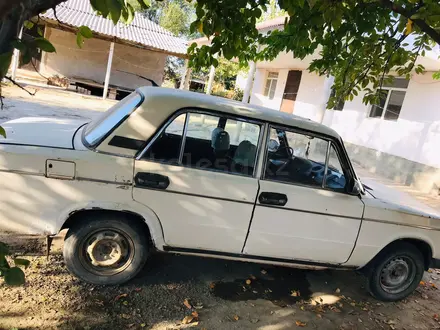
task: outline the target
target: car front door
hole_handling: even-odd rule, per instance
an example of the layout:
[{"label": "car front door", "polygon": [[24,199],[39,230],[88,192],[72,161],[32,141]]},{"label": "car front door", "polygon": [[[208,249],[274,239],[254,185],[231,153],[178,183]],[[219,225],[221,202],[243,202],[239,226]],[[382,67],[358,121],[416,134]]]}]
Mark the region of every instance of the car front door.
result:
[{"label": "car front door", "polygon": [[252,123],[239,118],[205,112],[188,110],[177,114],[160,130],[135,162],[133,198],[137,201],[149,207],[156,213],[162,224],[165,242],[170,249],[185,249],[195,252],[202,250],[236,253],[242,252],[258,190],[258,181],[254,174],[257,150],[262,128],[261,123]]},{"label": "car front door", "polygon": [[327,263],[344,263],[349,257],[353,249],[360,226],[364,206],[360,198],[346,193],[346,187],[350,170],[347,158],[340,157],[344,154],[339,141],[331,141],[325,137],[315,136],[281,127],[270,127],[268,143],[260,183],[259,195],[246,244],[244,250],[244,254]]}]

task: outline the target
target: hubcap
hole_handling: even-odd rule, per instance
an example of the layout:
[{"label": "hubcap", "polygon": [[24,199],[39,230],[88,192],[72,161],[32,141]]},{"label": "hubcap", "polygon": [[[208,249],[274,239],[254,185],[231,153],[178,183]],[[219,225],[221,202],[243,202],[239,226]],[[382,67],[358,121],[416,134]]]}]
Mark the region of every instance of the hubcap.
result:
[{"label": "hubcap", "polygon": [[132,241],[124,233],[111,229],[104,229],[93,232],[84,239],[81,245],[81,261],[88,270],[98,275],[113,275],[120,272],[129,265],[134,255],[134,250]]},{"label": "hubcap", "polygon": [[404,257],[397,257],[390,260],[383,268],[381,272],[380,284],[383,290],[389,293],[393,293],[394,294],[402,292],[408,288],[414,280],[415,276],[415,266],[412,260],[408,258]]}]

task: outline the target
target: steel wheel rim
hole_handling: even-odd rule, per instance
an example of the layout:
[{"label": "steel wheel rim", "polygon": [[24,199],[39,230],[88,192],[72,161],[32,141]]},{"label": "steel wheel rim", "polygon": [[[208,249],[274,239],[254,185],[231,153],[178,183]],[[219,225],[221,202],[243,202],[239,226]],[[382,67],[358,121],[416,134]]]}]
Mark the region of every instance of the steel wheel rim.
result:
[{"label": "steel wheel rim", "polygon": [[99,276],[110,276],[115,275],[125,270],[131,263],[134,257],[134,245],[129,235],[122,231],[112,228],[103,228],[91,232],[80,242],[79,249],[80,263],[90,272]]},{"label": "steel wheel rim", "polygon": [[381,271],[380,278],[380,284],[382,289],[386,292],[392,294],[398,294],[404,291],[410,287],[413,282],[415,278],[416,272],[416,268],[415,264],[412,259],[407,257],[401,256],[390,259],[384,266]]}]

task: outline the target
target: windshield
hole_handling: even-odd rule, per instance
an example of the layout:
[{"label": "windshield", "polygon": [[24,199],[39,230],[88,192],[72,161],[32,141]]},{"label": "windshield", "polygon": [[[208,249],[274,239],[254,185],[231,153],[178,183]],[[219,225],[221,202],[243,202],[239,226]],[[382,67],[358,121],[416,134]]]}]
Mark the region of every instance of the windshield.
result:
[{"label": "windshield", "polygon": [[115,127],[119,126],[140,104],[143,100],[143,96],[139,92],[135,91],[113,106],[99,117],[88,124],[85,129],[84,136],[84,141],[87,147],[95,147],[111,133]]}]

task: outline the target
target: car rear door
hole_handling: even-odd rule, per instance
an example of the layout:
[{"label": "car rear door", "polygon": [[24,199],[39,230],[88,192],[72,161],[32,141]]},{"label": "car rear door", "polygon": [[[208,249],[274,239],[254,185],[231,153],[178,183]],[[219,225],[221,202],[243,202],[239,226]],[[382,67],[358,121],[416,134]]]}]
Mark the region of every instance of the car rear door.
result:
[{"label": "car rear door", "polygon": [[266,150],[260,185],[260,191],[246,244],[244,250],[244,254],[290,259],[303,260],[324,263],[343,263],[348,259],[353,249],[360,226],[364,206],[360,198],[346,193],[347,166],[341,166],[343,150],[338,141],[331,141],[324,137],[315,136],[281,127],[271,127],[268,135],[272,139],[266,144],[273,150]]},{"label": "car rear door", "polygon": [[241,118],[197,110],[185,110],[177,114],[160,130],[135,162],[133,196],[135,200],[149,207],[156,213],[162,224],[167,249],[182,250],[195,253],[201,250],[236,253],[242,252],[258,190],[258,181],[254,173],[256,158],[256,151],[262,129],[261,124],[245,121]]}]

